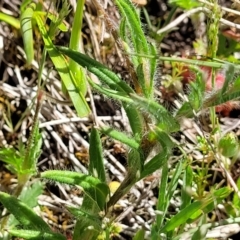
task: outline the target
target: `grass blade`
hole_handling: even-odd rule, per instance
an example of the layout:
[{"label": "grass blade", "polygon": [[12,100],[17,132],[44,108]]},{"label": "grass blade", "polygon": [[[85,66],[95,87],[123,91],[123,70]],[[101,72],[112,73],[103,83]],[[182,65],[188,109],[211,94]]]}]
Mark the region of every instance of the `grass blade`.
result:
[{"label": "grass blade", "polygon": [[90,159],[89,168],[89,172],[92,176],[96,177],[102,181],[100,182],[106,182],[105,169],[104,170],[103,156],[101,140],[97,129],[96,128],[92,128],[90,138],[90,146],[89,151]]},{"label": "grass blade", "polygon": [[34,3],[32,3],[21,13],[20,20],[22,35],[25,53],[26,53],[27,63],[29,65],[31,64],[34,58],[34,45],[33,38],[32,21],[36,4]]},{"label": "grass blade", "polygon": [[49,37],[42,19],[40,16],[36,15],[35,19],[36,19],[37,23],[43,39],[47,51],[63,82],[63,83],[69,94],[76,110],[79,116],[83,117],[88,115],[90,111],[89,107],[81,91],[80,86],[78,86],[71,71],[70,70],[65,58],[62,56],[53,44],[51,38]]}]

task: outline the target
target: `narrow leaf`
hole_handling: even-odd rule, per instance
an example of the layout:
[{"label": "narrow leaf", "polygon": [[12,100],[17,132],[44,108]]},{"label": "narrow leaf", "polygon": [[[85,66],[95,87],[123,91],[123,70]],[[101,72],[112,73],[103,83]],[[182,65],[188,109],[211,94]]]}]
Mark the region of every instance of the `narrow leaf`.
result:
[{"label": "narrow leaf", "polygon": [[165,150],[155,156],[145,164],[142,172],[141,175],[140,179],[142,179],[151,174],[162,167],[167,161],[169,156]]},{"label": "narrow leaf", "polygon": [[50,170],[42,173],[41,172],[41,177],[44,178],[71,185],[77,185],[83,188],[84,192],[95,201],[96,201],[100,209],[103,210],[105,205],[106,198],[109,193],[109,189],[107,185],[96,178],[91,176],[79,173],[67,171]]},{"label": "narrow leaf", "polygon": [[157,206],[156,207],[159,212],[160,210],[160,214],[157,215],[156,222],[157,229],[160,229],[162,225],[167,209],[167,207],[169,204],[170,198],[169,200],[169,195],[166,195],[167,191],[168,173],[168,168],[167,163],[165,163],[162,169],[162,174],[159,189]]},{"label": "narrow leaf", "polygon": [[[96,75],[99,79],[109,86],[110,89],[115,89],[121,92],[129,93],[133,93],[133,91],[131,87],[130,87],[123,81],[113,72],[105,66],[104,65],[85,55],[76,51],[74,51],[68,48],[62,47],[58,47],[57,49],[62,53],[64,54],[75,61],[80,65],[85,68],[89,71]],[[113,88],[116,87],[118,88]]]},{"label": "narrow leaf", "polygon": [[17,29],[20,29],[20,24],[19,20],[7,14],[0,12],[0,20],[5,22],[9,24]]},{"label": "narrow leaf", "polygon": [[90,111],[89,107],[81,91],[80,86],[78,86],[74,78],[73,74],[70,70],[68,64],[66,60],[59,52],[53,44],[51,39],[49,35],[48,34],[42,19],[40,16],[36,15],[35,18],[37,22],[40,31],[47,51],[63,82],[65,88],[67,89],[75,108],[77,112],[80,117],[83,117],[88,115]]},{"label": "narrow leaf", "polygon": [[181,208],[182,209],[186,207],[190,204],[191,200],[191,196],[190,195],[187,191],[187,189],[192,187],[193,177],[193,171],[191,167],[189,166],[187,166],[184,173],[183,182],[183,186],[181,196],[182,201]]},{"label": "narrow leaf", "polygon": [[[70,39],[69,48],[74,50],[79,51],[81,50],[82,38],[81,40],[82,26],[83,15],[84,5],[85,1],[83,0],[81,1],[77,1],[76,12],[75,12],[72,26],[72,30]],[[74,78],[78,81],[79,81],[78,85],[80,88],[82,92],[83,96],[85,96],[87,92],[87,84],[86,75],[83,68],[78,66],[76,62],[71,59],[70,58],[69,65],[70,71],[74,74]]]},{"label": "narrow leaf", "polygon": [[90,157],[89,172],[92,176],[96,177],[102,181],[100,182],[106,182],[105,169],[104,170],[103,156],[101,140],[97,129],[96,128],[92,128],[90,138],[90,146],[89,151]]},{"label": "narrow leaf", "polygon": [[22,238],[32,240],[38,240],[42,239],[47,240],[66,240],[66,237],[59,233],[49,232],[39,231],[29,230],[13,229],[9,229],[8,231],[10,234],[19,238]]},{"label": "narrow leaf", "polygon": [[124,133],[116,130],[109,127],[101,127],[100,130],[103,133],[114,139],[118,140],[122,143],[127,145],[128,146],[137,150],[139,149],[139,143],[133,139],[129,137]]},{"label": "narrow leaf", "polygon": [[27,64],[31,65],[30,64],[32,63],[34,56],[34,44],[33,39],[32,20],[33,16],[36,5],[35,3],[32,3],[22,12],[20,18],[21,28],[24,46],[25,54],[26,52]]},{"label": "narrow leaf", "polygon": [[0,192],[0,200],[3,205],[9,212],[13,214],[18,221],[25,227],[30,229],[37,230],[45,232],[51,232],[50,228],[41,217],[40,217],[28,206],[16,198],[11,196],[6,193],[2,192]]},{"label": "narrow leaf", "polygon": [[179,124],[173,116],[162,106],[156,102],[142,97],[138,96],[135,94],[131,94],[131,96],[133,100],[133,104],[140,108],[141,110],[149,113],[153,116],[154,116],[157,121],[158,121],[157,125],[163,130],[167,132],[174,132],[179,130]]}]

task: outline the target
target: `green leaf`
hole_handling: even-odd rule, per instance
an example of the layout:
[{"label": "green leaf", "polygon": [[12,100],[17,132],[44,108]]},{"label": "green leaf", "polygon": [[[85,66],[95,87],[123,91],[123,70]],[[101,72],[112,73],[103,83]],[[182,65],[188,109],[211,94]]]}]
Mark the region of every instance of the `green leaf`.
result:
[{"label": "green leaf", "polygon": [[[150,70],[150,77],[151,81],[150,86],[151,92],[148,93],[151,98],[153,97],[154,91],[153,93],[154,89],[154,81],[157,69],[157,62],[158,64],[157,58],[153,58],[149,60],[150,67],[149,72]],[[149,46],[150,54],[153,55],[157,55],[157,50],[155,45],[154,44],[150,44]]]},{"label": "green leaf", "polygon": [[156,102],[142,97],[138,96],[135,94],[131,94],[131,96],[133,100],[133,104],[137,106],[141,110],[150,114],[155,117],[155,118],[158,122],[157,123],[158,127],[167,132],[174,132],[179,130],[179,124],[173,116],[162,106]]},{"label": "green leaf", "polygon": [[[107,96],[115,99],[121,101],[126,112],[135,140],[140,142],[141,139],[143,134],[143,128],[144,130],[143,123],[143,117],[136,107],[134,106],[133,101],[126,93],[124,93],[114,90],[105,88],[95,83],[89,79],[88,80],[89,82],[92,87],[101,93]],[[118,86],[114,87],[117,88],[117,87]]]},{"label": "green leaf", "polygon": [[[137,150],[132,148],[132,149],[129,150],[128,155],[127,162],[128,160],[128,173],[136,179],[138,179],[142,171],[143,165],[143,160],[144,162],[143,155]],[[138,174],[139,176],[137,176]]]},{"label": "green leaf", "polygon": [[32,208],[31,208],[21,201],[14,197],[13,197],[6,193],[2,192],[0,192],[0,201],[3,205],[10,213],[14,215],[17,220],[25,227],[34,230],[36,230],[44,232],[51,232],[51,231],[50,227],[46,224],[44,220],[35,213]]},{"label": "green leaf", "polygon": [[75,225],[74,232],[72,240],[82,240],[97,239],[97,237],[99,234],[98,228],[94,228],[93,226],[94,222],[88,220],[90,219],[83,217],[77,221]]},{"label": "green leaf", "polygon": [[37,122],[34,124],[33,129],[30,136],[28,140],[29,140],[28,144],[30,144],[25,151],[25,157],[21,167],[21,172],[19,172],[24,174],[27,170],[27,172],[31,171],[32,172],[36,172],[36,167],[38,158],[40,157],[42,144],[42,138],[41,134],[39,130],[39,126],[38,121],[36,120]]},{"label": "green leaf", "polygon": [[193,234],[191,239],[206,239],[207,231],[208,233],[208,228],[207,226],[203,224],[203,225],[198,227],[197,231]]},{"label": "green leaf", "polygon": [[98,130],[93,127],[91,131],[90,140],[90,145],[89,152],[90,158],[89,169],[89,173],[93,176],[101,180],[101,182],[106,182],[106,178],[105,173],[103,158],[103,153],[101,141],[98,131]]},{"label": "green leaf", "polygon": [[32,24],[32,20],[36,6],[36,4],[34,3],[32,3],[22,12],[20,18],[21,28],[24,46],[24,48],[26,55],[27,60],[27,64],[31,64],[34,58],[34,48],[33,35]]},{"label": "green leaf", "polygon": [[156,218],[156,228],[159,230],[161,227],[167,210],[167,206],[168,206],[170,201],[169,196],[167,193],[168,172],[168,167],[167,163],[165,163],[162,169],[162,174],[159,188],[158,199],[157,203],[156,208],[162,214],[158,214]]},{"label": "green leaf", "polygon": [[141,230],[138,230],[136,234],[133,238],[133,240],[144,240],[145,238],[145,230],[143,229],[139,229]]},{"label": "green leaf", "polygon": [[180,178],[180,176],[182,173],[183,165],[182,161],[179,161],[177,165],[175,170],[174,171],[172,178],[169,184],[168,185],[168,192],[167,194],[169,195],[169,199],[171,199],[173,195],[173,194],[176,189],[178,185],[178,182]]},{"label": "green leaf", "polygon": [[235,69],[234,65],[230,63],[227,63],[224,67],[225,72],[224,75],[225,75],[224,82],[223,86],[221,90],[222,94],[226,94],[225,93],[229,87],[232,83],[234,79]]},{"label": "green leaf", "polygon": [[11,165],[14,169],[14,171],[19,172],[20,170],[21,165],[23,161],[23,156],[20,155],[18,151],[13,148],[0,148],[0,160],[6,163]]},{"label": "green leaf", "polygon": [[[115,0],[116,3],[120,11],[123,18],[126,19],[126,23],[124,26],[125,33],[127,28],[130,38],[131,44],[133,48],[133,52],[138,54],[145,54],[147,55],[153,53],[151,48],[150,50],[148,42],[142,29],[141,24],[140,18],[136,10],[131,1],[127,0]],[[152,75],[153,66],[150,60],[142,56],[138,55],[137,62],[135,56],[133,59],[133,63],[135,66],[135,70],[139,69],[138,70],[138,79],[143,93],[145,97],[152,98],[153,90],[153,80]],[[124,35],[122,28],[121,30],[121,35]]]},{"label": "green leaf", "polygon": [[20,29],[20,21],[17,19],[7,14],[0,12],[0,20],[5,22],[9,24],[15,28],[18,29]]},{"label": "green leaf", "polygon": [[197,71],[195,81],[190,82],[189,87],[188,99],[191,105],[192,109],[196,110],[196,111],[202,108],[204,94],[205,92],[205,80],[204,82],[202,73],[198,72]]},{"label": "green leaf", "polygon": [[187,221],[193,214],[201,209],[207,205],[210,201],[207,202],[205,206],[202,202],[199,201],[197,201],[191,204],[171,218],[161,230],[161,232],[168,232],[178,228],[181,225],[186,223]]},{"label": "green leaf", "polygon": [[19,197],[19,201],[20,200],[29,206],[29,207],[33,208],[38,205],[38,197],[42,194],[44,185],[42,182],[34,182],[31,186],[25,187],[23,189]]},{"label": "green leaf", "polygon": [[[210,211],[214,208],[214,203],[218,203],[219,202],[230,194],[232,190],[229,188],[225,187],[220,189],[219,189],[212,192],[206,197],[200,201],[198,201],[194,202],[183,209],[169,220],[166,224],[161,230],[161,232],[168,232],[174,230],[183,224],[187,224],[185,223],[190,219],[196,219],[201,213],[207,209]],[[212,205],[211,209],[207,208]]]},{"label": "green leaf", "polygon": [[194,117],[194,113],[192,105],[188,102],[185,102],[178,110],[175,115],[177,120],[178,119],[179,119],[183,117],[190,118]]},{"label": "green leaf", "polygon": [[79,173],[67,171],[50,170],[42,173],[41,172],[41,177],[44,178],[71,185],[76,185],[81,186],[83,190],[92,200],[96,202],[100,209],[103,210],[105,206],[106,200],[107,197],[109,193],[109,189],[107,185],[108,184],[103,183],[98,179],[94,177],[87,175]]},{"label": "green leaf", "polygon": [[36,20],[47,51],[62,80],[65,88],[66,88],[70,96],[74,106],[79,116],[82,117],[86,116],[89,114],[90,110],[85,98],[84,97],[79,86],[74,78],[73,74],[70,70],[67,62],[65,58],[59,52],[55,46],[54,46],[50,37],[48,34],[43,21],[41,17],[37,15],[35,17]]},{"label": "green leaf", "polygon": [[108,68],[102,64],[87,56],[83,54],[65,47],[56,47],[59,51],[78,63],[80,65],[97,76],[101,81],[108,85],[110,89],[118,90],[119,91],[125,93],[133,93],[133,91],[131,87],[130,87],[123,81],[113,72]]},{"label": "green leaf", "polygon": [[153,128],[152,132],[153,136],[151,136],[156,138],[156,139],[161,145],[164,151],[165,151],[169,154],[173,153],[172,152],[172,149],[175,145],[168,134],[157,126]]},{"label": "green leaf", "polygon": [[184,172],[183,183],[183,185],[181,193],[182,204],[181,205],[181,209],[183,209],[188,206],[191,202],[191,197],[189,193],[188,194],[187,189],[192,187],[193,179],[193,171],[191,167],[189,166],[187,166]]},{"label": "green leaf", "polygon": [[109,127],[101,127],[100,130],[103,133],[114,139],[115,139],[128,146],[137,150],[139,149],[140,144],[138,142],[131,138],[126,135],[125,133],[121,132]]},{"label": "green leaf", "polygon": [[[85,1],[77,1],[76,12],[75,12],[72,26],[72,30],[70,39],[69,48],[73,50],[79,51],[81,50],[82,38],[81,40],[82,26],[83,17],[84,5]],[[71,59],[70,59],[69,63],[69,67],[70,71],[74,74],[74,78],[78,81],[78,85],[82,91],[83,96],[85,96],[87,92],[87,84],[86,75],[83,68],[78,66],[76,62]]]},{"label": "green leaf", "polygon": [[70,207],[68,207],[68,209],[71,213],[72,214],[79,220],[84,219],[84,217],[87,221],[88,219],[89,225],[87,226],[94,226],[94,228],[98,229],[99,232],[101,228],[101,219],[99,215],[96,215],[89,213],[89,211],[81,209]]},{"label": "green leaf", "polygon": [[[146,40],[145,36],[141,27],[141,22],[136,10],[132,3],[128,0],[115,0],[116,3],[121,13],[122,17],[126,19],[126,22],[129,28],[129,33],[131,34],[131,38],[134,48],[134,52],[141,54],[149,54],[148,44]],[[139,57],[139,60],[138,64],[142,63],[142,57]]]},{"label": "green leaf", "polygon": [[12,235],[19,238],[34,240],[38,240],[42,239],[47,240],[66,240],[66,237],[59,233],[49,232],[40,231],[28,230],[13,229],[9,229],[8,232]]},{"label": "green leaf", "polygon": [[158,154],[155,156],[144,165],[143,170],[141,174],[140,180],[151,174],[162,167],[168,160],[169,156],[166,151],[162,151],[162,152]]},{"label": "green leaf", "polygon": [[[105,88],[95,83],[89,79],[88,80],[90,84],[93,88],[106,96],[113,98],[122,102],[124,108],[128,117],[129,123],[130,125],[136,141],[140,141],[143,133],[143,118],[139,111],[136,108],[133,103],[133,100],[125,93],[120,92],[115,90]],[[117,88],[117,87],[118,86],[114,87]]]},{"label": "green leaf", "polygon": [[[113,98],[119,101],[127,102],[128,103],[132,103],[132,101],[129,96],[125,93],[121,91],[117,91],[109,88],[107,88],[95,83],[90,79],[88,79],[88,81],[93,88],[102,94],[108,97]],[[116,85],[115,88],[117,87],[117,84],[114,85]]]},{"label": "green leaf", "polygon": [[[43,15],[44,15],[52,21],[54,22],[56,21],[56,17],[53,13],[52,15],[50,12],[45,13],[47,12],[38,12],[40,11],[36,12],[36,14]],[[68,28],[64,22],[60,23],[58,26],[59,30],[61,30],[63,32],[67,32],[68,30]]]},{"label": "green leaf", "polygon": [[218,145],[218,149],[221,154],[226,157],[232,157],[237,155],[239,149],[239,145],[238,140],[235,133],[231,132],[229,133],[228,133],[219,140]]},{"label": "green leaf", "polygon": [[[38,198],[41,194],[43,191],[43,183],[41,182],[35,182],[30,186],[24,187],[19,197],[20,202],[21,201],[28,206],[28,207],[33,208],[38,205]],[[9,217],[8,225],[13,226],[15,226],[19,223],[13,215]]]},{"label": "green leaf", "polygon": [[125,111],[128,118],[129,123],[131,127],[132,133],[133,131],[134,139],[138,142],[140,142],[144,133],[144,122],[143,117],[139,110],[132,104],[127,104],[127,102],[126,101],[123,105]]}]

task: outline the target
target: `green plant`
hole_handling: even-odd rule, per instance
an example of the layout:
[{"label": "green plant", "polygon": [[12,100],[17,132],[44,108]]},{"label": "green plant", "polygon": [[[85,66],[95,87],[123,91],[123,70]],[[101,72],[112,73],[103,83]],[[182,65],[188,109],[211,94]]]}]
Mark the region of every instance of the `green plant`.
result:
[{"label": "green plant", "polygon": [[[231,194],[233,188],[227,187],[212,186],[210,190],[206,191],[209,164],[202,163],[201,168],[194,171],[191,167],[192,161],[184,151],[180,160],[171,171],[168,161],[172,154],[173,148],[177,147],[181,150],[181,146],[176,146],[171,135],[180,130],[181,120],[186,117],[197,118],[197,114],[211,107],[212,123],[216,123],[215,107],[240,97],[239,77],[234,79],[234,72],[238,67],[233,64],[214,61],[202,61],[191,59],[158,56],[155,45],[148,42],[141,25],[140,17],[130,0],[114,0],[122,16],[119,32],[112,28],[113,34],[130,65],[129,71],[133,80],[134,87],[130,87],[127,83],[111,70],[102,64],[84,54],[80,53],[78,44],[79,35],[73,40],[68,48],[54,45],[52,41],[64,18],[68,11],[67,4],[57,16],[37,10],[36,4],[32,4],[22,12],[21,21],[24,36],[32,40],[32,20],[35,20],[44,42],[43,59],[39,76],[39,89],[37,99],[37,107],[31,134],[26,148],[19,146],[19,152],[9,149],[3,149],[0,153],[1,159],[10,165],[10,168],[18,174],[19,186],[14,197],[4,193],[0,192],[0,201],[18,222],[12,225],[9,218],[4,218],[2,222],[2,229],[12,235],[26,239],[67,239],[63,235],[56,233],[38,216],[26,205],[27,201],[23,199],[17,200],[30,177],[36,174],[36,163],[41,145],[41,138],[38,128],[38,114],[43,96],[41,88],[41,75],[44,62],[48,53],[64,84],[63,90],[67,90],[79,115],[83,116],[89,112],[84,97],[86,91],[84,79],[87,79],[90,86],[105,96],[119,101],[126,112],[131,129],[130,133],[121,132],[111,127],[93,127],[90,136],[90,154],[89,173],[85,174],[67,171],[51,170],[40,173],[40,178],[80,187],[84,193],[83,204],[79,207],[66,207],[77,220],[72,239],[109,239],[112,232],[116,233],[120,231],[112,222],[111,209],[131,188],[137,182],[161,168],[161,178],[156,209],[157,213],[156,220],[151,229],[151,239],[180,239],[185,233],[185,227],[193,222],[201,225],[189,231],[189,235],[194,239],[204,239],[208,229],[215,224],[207,224],[208,213],[212,212],[218,203],[225,203],[225,199]],[[188,63],[194,65],[195,79],[189,85],[187,96],[183,101],[178,109],[173,113],[168,110],[155,99],[154,92],[154,84],[158,61],[163,60]],[[100,134],[106,135],[121,142],[128,148],[126,177],[111,197],[103,161],[103,152]],[[223,169],[227,171],[226,167],[222,166],[223,157],[229,158],[235,155],[238,148],[233,146],[238,143],[235,138],[229,135],[218,138],[214,135],[218,130],[216,124],[209,140],[202,138],[198,147],[213,155]],[[213,68],[226,67],[225,77],[221,88],[214,89],[215,80]],[[181,204],[178,213],[172,214],[168,212],[171,201],[179,187]],[[206,82],[201,70],[202,66],[210,67],[213,73],[211,81],[211,92],[206,92]],[[217,39],[211,35],[214,46],[209,46],[212,57],[216,58]],[[25,48],[29,65],[33,58],[32,44]],[[101,84],[95,83],[82,69],[85,69],[97,76]],[[239,202],[237,198],[237,189],[234,189],[234,207],[239,210]],[[134,239],[144,239],[144,230],[140,228]],[[46,18],[50,19],[52,23],[48,31],[44,24]],[[101,13],[106,14],[102,6],[96,0],[96,6]],[[218,20],[209,28],[216,31]],[[178,1],[183,7],[190,1]],[[77,82],[78,76],[83,76],[83,83]],[[83,5],[78,4],[81,17]],[[111,20],[106,17],[107,24],[111,27]],[[195,6],[195,2],[187,5],[190,8]],[[227,144],[231,144],[232,149],[226,149]],[[76,63],[82,67],[78,72]],[[19,229],[15,226],[23,226],[25,229]],[[233,212],[233,208],[229,208],[229,212]],[[240,222],[237,217],[234,222]],[[219,14],[216,6],[215,13]],[[177,71],[175,77],[179,77]]]}]

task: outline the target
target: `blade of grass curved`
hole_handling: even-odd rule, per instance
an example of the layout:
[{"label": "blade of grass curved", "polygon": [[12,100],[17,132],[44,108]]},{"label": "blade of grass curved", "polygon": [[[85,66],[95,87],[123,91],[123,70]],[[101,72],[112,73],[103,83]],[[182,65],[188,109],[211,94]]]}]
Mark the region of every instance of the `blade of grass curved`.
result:
[{"label": "blade of grass curved", "polygon": [[41,239],[48,240],[66,240],[66,237],[59,233],[49,232],[39,231],[29,230],[13,229],[9,229],[8,232],[12,235],[16,237],[22,238],[24,239],[37,240]]},{"label": "blade of grass curved", "polygon": [[47,51],[62,80],[64,85],[68,92],[70,96],[74,106],[77,112],[80,117],[83,117],[88,115],[90,111],[89,107],[81,91],[80,86],[78,86],[71,71],[70,70],[65,58],[62,56],[53,44],[51,38],[49,37],[42,19],[40,16],[36,15],[35,18],[37,22],[42,37]]},{"label": "blade of grass curved", "polygon": [[36,9],[36,4],[34,3],[32,3],[22,12],[20,16],[20,20],[22,35],[25,53],[26,53],[27,64],[30,65],[32,62],[34,58],[34,48],[33,35],[32,24],[32,20],[34,13],[35,7]]},{"label": "blade of grass curved", "polygon": [[45,232],[51,232],[50,228],[44,220],[35,213],[32,209],[22,202],[16,198],[6,193],[2,192],[0,192],[0,201],[7,210],[12,214],[13,214],[16,219],[25,227],[30,229],[37,230]]},{"label": "blade of grass curved", "polygon": [[4,13],[0,12],[0,20],[5,22],[9,24],[15,28],[18,29],[20,29],[20,21],[17,19],[11,16]]},{"label": "blade of grass curved", "polygon": [[90,137],[90,141],[89,156],[90,154],[89,172],[92,176],[96,177],[102,181],[102,182],[106,182],[105,169],[104,170],[103,156],[101,140],[97,129],[93,128],[92,128]]}]

